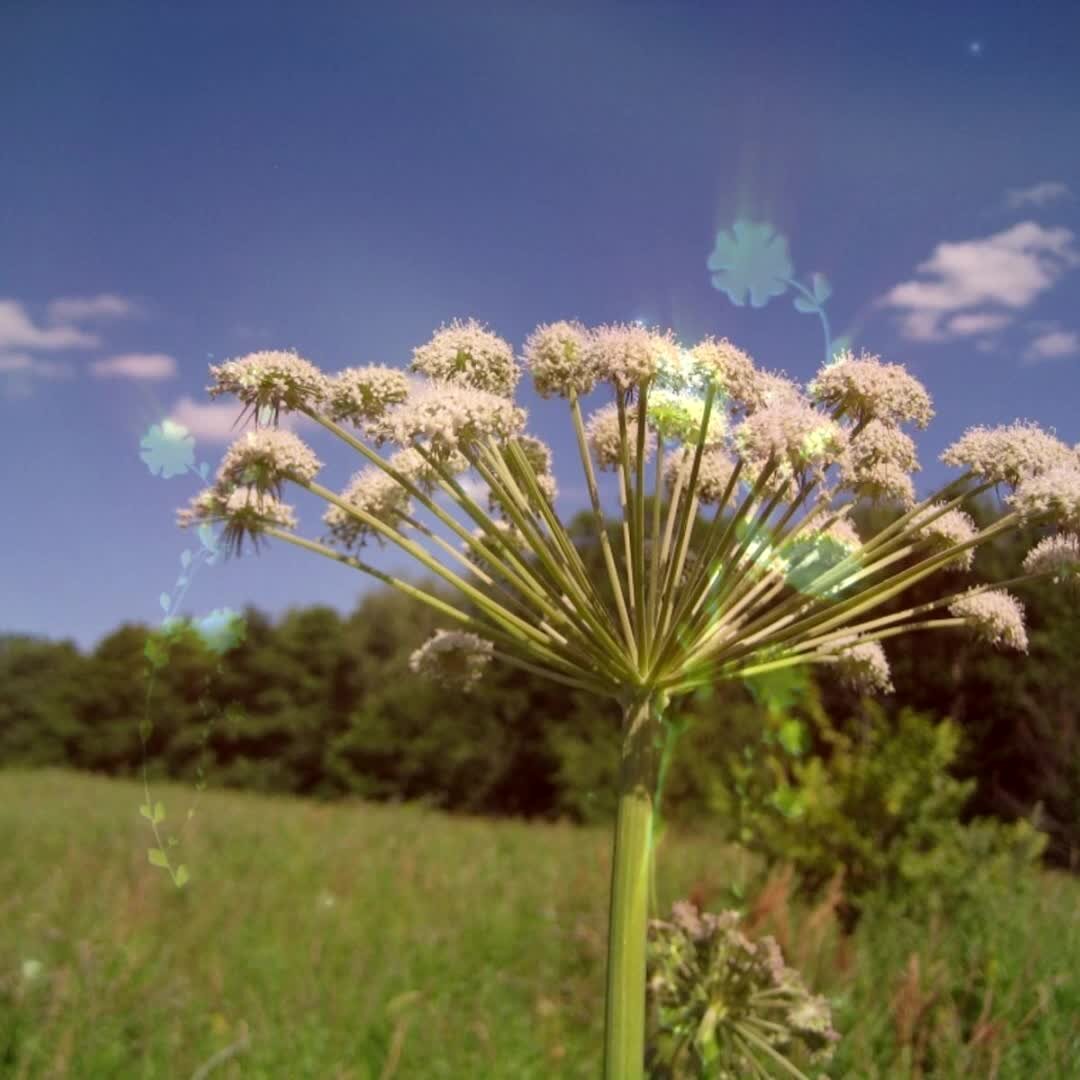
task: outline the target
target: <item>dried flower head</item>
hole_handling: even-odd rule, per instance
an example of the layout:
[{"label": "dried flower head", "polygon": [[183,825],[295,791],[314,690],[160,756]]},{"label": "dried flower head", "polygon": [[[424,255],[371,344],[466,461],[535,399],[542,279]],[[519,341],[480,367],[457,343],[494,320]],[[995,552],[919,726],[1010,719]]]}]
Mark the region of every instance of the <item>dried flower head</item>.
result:
[{"label": "dried flower head", "polygon": [[422,646],[410,655],[409,666],[413,672],[430,678],[441,686],[469,692],[482,677],[485,668],[492,658],[493,644],[471,633],[459,631],[448,631],[440,629]]},{"label": "dried flower head", "polygon": [[820,372],[808,388],[813,399],[823,406],[840,409],[858,422],[878,419],[891,424],[910,421],[925,429],[934,415],[930,397],[924,386],[900,365],[881,362],[880,357],[864,352],[856,359],[850,350],[843,350]]},{"label": "dried flower head", "polygon": [[345,369],[330,378],[327,393],[327,412],[331,420],[349,422],[360,427],[382,419],[388,409],[405,401],[409,392],[409,380],[405,372],[379,364]]},{"label": "dried flower head", "polygon": [[[586,422],[586,436],[601,469],[615,469],[621,460],[619,419],[617,404],[611,403],[594,411]],[[637,446],[637,433],[636,412],[628,408],[626,417],[628,462],[631,469],[636,468]],[[645,440],[645,459],[649,460],[656,447],[656,437],[652,431],[647,430]]]},{"label": "dried flower head", "polygon": [[1080,531],[1080,468],[1070,465],[1052,466],[1046,471],[1024,477],[1008,500],[1025,519],[1030,520],[1048,517],[1059,525],[1071,530]]},{"label": "dried flower head", "polygon": [[854,691],[866,693],[891,693],[894,689],[890,675],[890,668],[882,645],[877,641],[860,641],[856,639],[838,650],[837,670],[842,681]]},{"label": "dried flower head", "polygon": [[440,328],[429,342],[414,349],[410,369],[437,381],[470,388],[505,397],[512,395],[521,374],[510,345],[473,318],[464,322],[457,320]]},{"label": "dried flower head", "polygon": [[328,390],[328,378],[312,364],[294,352],[278,351],[259,351],[209,368],[214,381],[207,389],[212,398],[228,392],[234,394],[255,412],[257,424],[262,411],[269,410],[276,424],[281,410],[290,411],[316,408],[325,398]]},{"label": "dried flower head", "polygon": [[[359,471],[341,495],[342,500],[350,506],[364,512],[391,528],[401,529],[403,516],[411,513],[412,501],[407,490],[390,475],[377,466],[371,465]],[[363,546],[368,538],[374,536],[381,546],[385,541],[379,532],[370,524],[334,504],[327,509],[322,519],[329,529],[328,538],[348,548],[354,545]]]},{"label": "dried flower head", "polygon": [[[925,510],[912,519],[911,526],[921,538],[931,541],[929,553],[942,552],[952,547],[972,540],[978,531],[974,522],[968,514],[956,508],[940,513],[944,504],[937,502],[928,505]],[[974,558],[974,548],[968,548],[943,565],[943,569],[970,571]],[[936,514],[940,515],[932,520],[928,520]]]},{"label": "dried flower head", "polygon": [[505,440],[521,433],[528,414],[509,399],[480,389],[446,383],[430,382],[388,413],[383,426],[384,435],[403,447],[418,441],[429,448],[433,455],[443,460],[477,442],[492,437]]},{"label": "dried flower head", "polygon": [[1060,534],[1047,537],[1038,543],[1027,555],[1023,564],[1024,571],[1031,574],[1044,573],[1052,575],[1055,582],[1080,587],[1080,537],[1075,534]]},{"label": "dried flower head", "polygon": [[584,396],[594,388],[598,376],[588,330],[577,322],[562,321],[538,326],[523,345],[523,360],[531,372],[537,393],[545,399],[555,395],[563,397]]},{"label": "dried flower head", "polygon": [[1027,652],[1028,644],[1024,621],[1024,609],[1020,601],[1004,590],[988,590],[983,592],[964,594],[947,607],[950,614],[968,620],[968,624],[978,637],[992,645],[1000,645],[1023,652]]},{"label": "dried flower head", "polygon": [[[727,492],[735,464],[727,452],[719,446],[703,450],[699,467],[696,489],[699,502],[704,505],[718,505]],[[665,462],[664,474],[669,496],[673,493],[677,476],[682,473],[684,488],[689,483],[695,451],[692,447],[684,447],[675,451]],[[735,494],[733,489],[729,499]]]},{"label": "dried flower head", "polygon": [[962,437],[943,452],[941,459],[945,464],[969,469],[986,481],[1006,484],[1015,489],[1025,478],[1040,475],[1056,467],[1077,468],[1075,456],[1067,445],[1031,421],[1017,421],[1012,424],[990,428],[979,426],[968,429]]},{"label": "dried flower head", "polygon": [[284,480],[288,479],[304,485],[313,480],[322,465],[310,448],[293,433],[283,429],[266,428],[247,432],[230,446],[222,462],[217,477],[218,483],[223,486],[250,485],[261,491],[269,491],[279,498]]}]

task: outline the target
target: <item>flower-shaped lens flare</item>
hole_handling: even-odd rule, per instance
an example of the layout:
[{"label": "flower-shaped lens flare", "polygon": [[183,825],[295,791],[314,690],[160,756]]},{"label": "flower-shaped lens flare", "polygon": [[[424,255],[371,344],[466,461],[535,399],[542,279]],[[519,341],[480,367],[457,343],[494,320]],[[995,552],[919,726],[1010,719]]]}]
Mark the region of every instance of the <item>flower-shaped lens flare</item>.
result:
[{"label": "flower-shaped lens flare", "polygon": [[786,238],[776,233],[774,227],[767,223],[756,223],[740,220],[735,223],[731,232],[718,230],[714,248],[708,259],[707,266],[713,272],[712,283],[715,289],[725,292],[733,304],[744,307],[748,293],[752,307],[763,308],[770,298],[783,294],[786,290],[793,271]]},{"label": "flower-shaped lens flare", "polygon": [[141,441],[141,451],[140,456],[153,474],[168,478],[183,474],[194,462],[194,438],[184,426],[166,417],[160,425],[153,425]]}]

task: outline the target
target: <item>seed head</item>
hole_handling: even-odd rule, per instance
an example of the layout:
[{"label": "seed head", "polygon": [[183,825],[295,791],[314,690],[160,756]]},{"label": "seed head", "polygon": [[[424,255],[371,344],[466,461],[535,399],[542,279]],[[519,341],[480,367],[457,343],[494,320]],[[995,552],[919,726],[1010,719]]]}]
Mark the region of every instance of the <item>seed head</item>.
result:
[{"label": "seed head", "polygon": [[271,494],[249,486],[230,488],[220,483],[202,491],[192,499],[188,507],[178,511],[177,519],[180,527],[222,521],[226,523],[221,535],[226,557],[234,554],[241,555],[245,536],[250,537],[254,548],[258,551],[258,543],[267,525],[288,529],[295,529],[297,521],[293,508],[282,503]]},{"label": "seed head", "polygon": [[[699,467],[696,493],[702,505],[718,505],[727,491],[735,463],[724,449],[718,447],[703,450]],[[664,473],[669,495],[673,494],[676,478],[682,472],[684,488],[689,482],[695,450],[689,447],[679,448],[665,463]]]},{"label": "seed head", "polygon": [[598,327],[591,333],[590,352],[594,369],[598,377],[610,381],[619,391],[626,391],[653,379],[663,367],[677,362],[679,347],[671,332],[660,333],[636,324],[615,324]]},{"label": "seed head", "polygon": [[884,649],[878,641],[855,641],[851,644],[847,645],[838,652],[837,670],[842,681],[854,691],[872,693],[891,693],[894,689],[890,674],[890,669]]},{"label": "seed head", "polygon": [[[943,513],[932,521],[927,520],[934,514],[939,512],[944,504],[936,502],[931,504],[920,514],[913,519],[911,526],[920,537],[931,541],[930,553],[939,552],[974,539],[978,531],[974,522],[968,514],[961,510],[954,508]],[[974,557],[974,548],[968,548],[943,566],[943,569],[961,570],[966,571],[972,568]]]},{"label": "seed head", "polygon": [[1027,520],[1048,517],[1069,530],[1080,531],[1080,469],[1069,465],[1056,465],[1043,472],[1024,477],[1008,500]]}]

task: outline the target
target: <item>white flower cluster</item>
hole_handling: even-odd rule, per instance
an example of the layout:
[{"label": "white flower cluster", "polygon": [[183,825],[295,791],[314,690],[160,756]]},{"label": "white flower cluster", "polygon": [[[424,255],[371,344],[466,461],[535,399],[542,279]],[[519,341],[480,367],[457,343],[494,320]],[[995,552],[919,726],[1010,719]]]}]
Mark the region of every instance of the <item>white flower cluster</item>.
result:
[{"label": "white flower cluster", "polygon": [[272,410],[275,423],[281,410],[291,411],[303,408],[313,408],[325,400],[329,385],[327,377],[312,364],[294,352],[280,351],[259,351],[209,368],[214,381],[207,389],[211,398],[226,393],[235,394],[239,399],[259,412],[265,409]]},{"label": "white flower cluster", "polygon": [[590,332],[577,322],[562,321],[538,326],[528,338],[523,346],[523,360],[531,372],[537,393],[545,399],[555,395],[566,397],[587,395],[594,387],[598,377]]},{"label": "white flower cluster", "polygon": [[591,364],[598,377],[609,380],[619,391],[625,391],[653,378],[663,369],[677,364],[680,347],[670,331],[663,334],[636,324],[614,324],[598,327],[592,333],[590,339]]},{"label": "white flower cluster", "polygon": [[949,613],[957,617],[965,618],[978,637],[992,645],[1001,645],[1023,652],[1027,652],[1028,644],[1024,621],[1024,609],[1020,601],[1004,590],[999,589],[964,595],[956,599],[948,608]]},{"label": "white flower cluster", "polygon": [[842,682],[853,690],[870,693],[876,692],[891,693],[894,689],[891,679],[890,669],[885,652],[879,641],[856,641],[852,644],[846,645],[838,651],[837,669]]},{"label": "white flower cluster", "polygon": [[962,437],[943,452],[940,459],[948,465],[970,469],[986,481],[1006,484],[1015,489],[1026,478],[1039,475],[1056,468],[1077,469],[1076,456],[1066,444],[1031,421],[1017,421],[1012,424],[990,428],[979,426],[968,429]]},{"label": "white flower cluster", "polygon": [[[615,470],[621,460],[619,419],[617,404],[610,403],[592,413],[585,426],[586,436],[600,468],[606,470]],[[636,412],[628,407],[626,420],[627,430],[627,447],[629,466],[632,470],[636,468],[637,448],[637,434]],[[645,440],[645,459],[649,460],[656,448],[656,438],[654,433],[647,429]]]},{"label": "white flower cluster", "polygon": [[410,369],[437,381],[470,388],[505,397],[511,395],[520,377],[520,372],[510,345],[474,319],[463,322],[458,319],[439,329],[428,343],[414,349]]},{"label": "white flower cluster", "polygon": [[924,386],[900,365],[883,363],[879,357],[865,352],[856,359],[850,350],[844,350],[822,369],[808,387],[810,394],[819,404],[832,408],[842,408],[847,415],[858,421],[878,419],[891,424],[910,421],[925,429],[934,414],[930,397]]},{"label": "white flower cluster", "polygon": [[330,419],[337,421],[344,420],[361,427],[381,419],[388,409],[407,400],[409,389],[409,379],[403,371],[383,365],[370,365],[345,369],[330,378],[327,393],[327,409]]},{"label": "white flower cluster", "polygon": [[425,443],[439,459],[447,458],[455,452],[488,437],[505,440],[521,433],[528,414],[509,399],[484,390],[443,382],[431,381],[389,412],[382,425],[381,435],[402,446],[409,446],[415,439]]},{"label": "white flower cluster", "polygon": [[689,350],[703,378],[716,384],[719,391],[719,403],[735,409],[756,407],[763,403],[760,399],[761,391],[759,374],[750,356],[725,339],[717,340],[707,337]]},{"label": "white flower cluster", "polygon": [[[735,463],[724,449],[717,447],[703,450],[699,467],[696,489],[699,502],[704,505],[718,505],[728,490]],[[679,448],[664,464],[664,475],[670,497],[673,492],[677,477],[682,472],[684,488],[689,482],[695,451],[689,447]],[[733,487],[731,496],[736,492]]]},{"label": "white flower cluster", "polygon": [[1056,582],[1061,582],[1080,587],[1080,537],[1075,534],[1060,534],[1047,537],[1041,541],[1029,552],[1024,561],[1023,568],[1026,573],[1044,573],[1051,574]]},{"label": "white flower cluster", "polygon": [[[513,522],[498,519],[490,522],[501,535],[501,539],[512,547],[520,550],[526,548],[526,541],[524,536]],[[470,535],[474,538],[485,543],[490,547],[495,543],[485,528],[480,525],[472,530]],[[467,541],[462,541],[460,546],[462,550],[469,554],[475,554],[474,548]]]},{"label": "white flower cluster", "polygon": [[188,507],[178,511],[177,518],[179,526],[186,528],[196,524],[220,521],[234,521],[242,524],[250,531],[256,531],[259,525],[268,524],[295,529],[297,521],[293,508],[281,502],[270,493],[248,486],[239,486],[226,491],[221,485],[203,490],[192,499]]},{"label": "white flower cluster", "polygon": [[819,474],[842,455],[847,443],[846,432],[834,421],[811,405],[791,399],[782,398],[776,402],[753,412],[735,430],[736,443],[747,461],[759,466],[774,454],[799,477],[811,471]]},{"label": "white flower cluster", "polygon": [[[932,521],[928,519],[941,511],[944,504],[936,502],[927,506],[925,510],[912,519],[911,526],[921,538],[931,541],[930,553],[942,552],[952,547],[972,540],[978,531],[974,522],[968,514],[957,508],[947,510]],[[942,569],[971,570],[974,558],[974,548],[968,548],[943,565]]]},{"label": "white flower cluster", "polygon": [[448,631],[439,629],[426,643],[411,654],[409,662],[410,671],[430,678],[441,686],[468,691],[472,689],[482,676],[485,668],[492,658],[493,644],[471,633],[459,631]]},{"label": "white flower cluster", "polygon": [[1071,530],[1080,531],[1080,469],[1071,465],[1057,465],[1039,473],[1022,478],[1008,501],[1027,519],[1049,516],[1059,524]]},{"label": "white flower cluster", "polygon": [[876,500],[883,498],[899,501],[905,508],[913,507],[915,500],[914,488],[909,472],[920,469],[913,440],[897,427],[876,419],[868,422],[862,430],[849,439],[848,446],[839,461],[838,488]]},{"label": "white flower cluster", "polygon": [[280,498],[282,481],[288,478],[304,485],[313,480],[322,465],[312,450],[292,432],[274,427],[247,432],[231,445],[225,455],[217,476],[218,485],[225,486],[250,485],[262,491],[271,491]]},{"label": "white flower cluster", "polygon": [[[427,461],[419,451],[412,447],[408,447],[395,452],[388,460],[388,464],[426,494],[430,493],[438,483],[439,474],[432,464]],[[466,458],[458,452],[454,452],[438,463],[453,476],[469,470],[470,466]]]},{"label": "white flower cluster", "polygon": [[[356,473],[341,496],[342,500],[351,506],[365,512],[391,528],[400,528],[403,515],[410,515],[412,502],[408,491],[392,477],[377,466],[372,465]],[[350,514],[335,504],[328,508],[322,519],[328,527],[330,538],[348,548],[356,544],[363,545],[369,536],[374,536],[381,544],[385,540],[372,525]]]}]

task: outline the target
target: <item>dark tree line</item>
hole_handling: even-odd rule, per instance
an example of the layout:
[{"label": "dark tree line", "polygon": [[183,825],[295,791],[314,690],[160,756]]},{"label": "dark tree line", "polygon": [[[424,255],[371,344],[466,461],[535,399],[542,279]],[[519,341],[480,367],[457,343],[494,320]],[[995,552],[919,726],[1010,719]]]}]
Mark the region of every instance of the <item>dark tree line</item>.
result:
[{"label": "dark tree line", "polygon": [[[84,656],[73,644],[17,635],[0,636],[0,765],[65,765],[115,776],[139,775],[143,758],[139,724],[150,715],[147,754],[151,775],[194,781],[204,770],[207,784],[333,798],[349,795],[378,800],[418,800],[459,812],[604,821],[613,811],[619,709],[517,670],[493,664],[476,690],[467,696],[422,682],[408,670],[408,656],[445,620],[419,603],[388,590],[368,593],[349,617],[320,606],[291,610],[275,624],[254,606],[245,610],[245,639],[220,658],[193,635],[176,640],[154,677],[148,705],[147,626],[124,624]],[[886,643],[897,693],[883,704],[895,715],[902,705],[959,721],[967,737],[961,773],[978,781],[970,812],[1015,819],[1039,806],[1053,861],[1068,865],[1080,848],[1080,624],[1075,597],[1048,583],[1024,592],[1031,646],[1028,657],[976,647],[952,631],[902,636]],[[783,694],[817,693],[837,726],[857,727],[864,705],[822,673],[806,678],[723,685],[677,703],[698,734],[677,744],[666,786],[665,812],[688,820],[705,812],[711,759],[740,751],[766,701],[784,708]],[[1014,577],[1025,553],[1039,537],[1029,531],[978,553],[978,579]],[[586,515],[570,527],[596,582],[607,579]],[[908,603],[941,596],[944,578],[917,587]],[[866,511],[880,528],[890,511]],[[986,504],[977,513],[987,521],[998,511]]]}]

